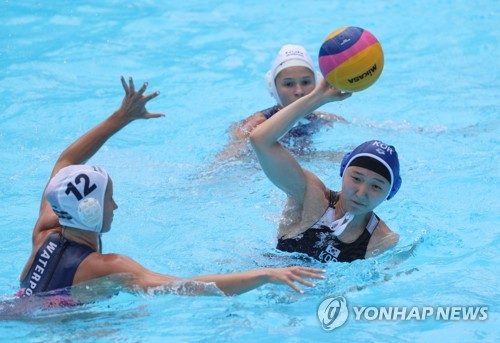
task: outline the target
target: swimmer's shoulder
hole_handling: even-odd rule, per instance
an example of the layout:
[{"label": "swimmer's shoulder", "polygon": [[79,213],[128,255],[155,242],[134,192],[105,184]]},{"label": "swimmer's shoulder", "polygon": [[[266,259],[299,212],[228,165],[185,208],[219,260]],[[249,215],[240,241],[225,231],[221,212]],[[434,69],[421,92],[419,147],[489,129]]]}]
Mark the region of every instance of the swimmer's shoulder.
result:
[{"label": "swimmer's shoulder", "polygon": [[400,236],[396,233],[391,230],[383,220],[380,221],[372,235],[367,248],[366,257],[371,257],[379,255],[388,250],[396,246],[399,240]]},{"label": "swimmer's shoulder", "polygon": [[42,210],[38,219],[34,227],[33,234],[33,247],[35,248],[41,245],[51,233],[60,232],[63,230],[62,229],[57,216],[49,205]]},{"label": "swimmer's shoulder", "polygon": [[318,176],[312,172],[308,170],[303,168],[303,171],[305,175],[307,182],[307,192],[311,192],[317,196],[321,197],[324,196],[329,197],[330,191],[328,188]]},{"label": "swimmer's shoulder", "polygon": [[74,284],[85,282],[115,274],[128,273],[135,268],[139,270],[138,264],[130,258],[124,255],[112,253],[104,254],[97,252],[93,252],[87,256],[80,264],[74,278]]},{"label": "swimmer's shoulder", "polygon": [[289,197],[287,203],[283,212],[282,221],[279,228],[279,238],[291,238],[308,230],[312,225],[318,221],[328,208],[331,190],[313,173],[303,168],[307,180],[306,182],[307,186],[303,198],[297,199]]}]

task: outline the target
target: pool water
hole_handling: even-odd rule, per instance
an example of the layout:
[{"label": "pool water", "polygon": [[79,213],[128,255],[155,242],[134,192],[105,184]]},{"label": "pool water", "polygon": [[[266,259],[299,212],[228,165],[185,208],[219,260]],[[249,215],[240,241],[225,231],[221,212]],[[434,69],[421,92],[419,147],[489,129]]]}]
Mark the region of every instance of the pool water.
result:
[{"label": "pool water", "polygon": [[[90,162],[105,168],[113,178],[117,209],[112,231],[104,236],[104,251],[128,255],[154,271],[185,277],[299,263],[297,259],[276,257],[276,230],[285,198],[268,180],[251,154],[243,160],[216,161],[228,140],[227,129],[233,122],[274,104],[265,87],[264,76],[281,45],[289,43],[304,45],[315,59],[323,39],[337,27],[354,26],[366,28],[378,38],[385,51],[385,68],[377,84],[345,101],[324,106],[322,110],[339,114],[351,122],[317,132],[313,139],[316,153],[331,151],[343,152],[363,141],[378,138],[399,148],[403,186],[395,198],[377,208],[377,212],[401,238],[397,248],[379,257],[361,261],[324,265],[328,279],[302,295],[282,286],[268,285],[238,297],[139,296],[123,293],[108,300],[82,306],[47,311],[41,310],[21,318],[0,321],[0,337],[5,341],[120,341],[129,342],[200,341],[287,341],[294,342],[343,341],[498,341],[499,283],[499,121],[500,105],[499,4],[495,1],[359,1],[353,2],[227,1],[141,2],[135,3],[87,1],[83,5],[61,0],[48,3],[33,1],[0,3],[0,125],[1,193],[0,221],[5,231],[0,251],[0,292],[3,302],[11,300],[18,287],[17,279],[31,248],[30,238],[44,184],[60,152],[74,140],[118,108],[123,95],[119,76],[134,76],[137,85],[148,79],[151,89],[162,92],[147,108],[168,115],[164,118],[133,123],[112,138]],[[351,306],[489,306],[487,321],[440,320],[372,321],[353,319],[331,332],[323,330],[315,312],[326,297],[343,295]],[[340,189],[339,159],[300,157],[301,164],[318,175],[331,189]]]}]

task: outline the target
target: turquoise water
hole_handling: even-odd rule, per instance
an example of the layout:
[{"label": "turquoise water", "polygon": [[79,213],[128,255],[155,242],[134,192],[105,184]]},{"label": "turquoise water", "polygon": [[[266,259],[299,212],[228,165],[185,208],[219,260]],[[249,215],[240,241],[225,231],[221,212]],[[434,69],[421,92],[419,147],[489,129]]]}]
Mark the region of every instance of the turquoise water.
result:
[{"label": "turquoise water", "polygon": [[[179,276],[227,272],[288,263],[272,257],[277,225],[285,197],[270,184],[254,160],[218,163],[214,159],[228,140],[226,129],[233,122],[274,103],[265,89],[264,76],[281,44],[302,44],[315,56],[325,36],[339,26],[359,26],[370,30],[381,41],[385,54],[385,72],[373,87],[343,102],[327,105],[322,109],[342,115],[352,123],[319,132],[313,139],[316,150],[344,151],[362,141],[377,137],[397,146],[401,157],[403,185],[397,196],[376,211],[401,237],[400,248],[416,243],[415,252],[394,266],[395,250],[375,259],[326,266],[328,279],[301,296],[284,287],[269,285],[238,297],[137,296],[122,294],[110,300],[76,308],[37,312],[27,318],[0,322],[0,336],[5,341],[191,341],[391,341],[498,341],[499,283],[498,279],[499,213],[499,40],[500,5],[495,1],[344,2],[324,1],[224,1],[187,1],[175,5],[153,0],[136,3],[88,1],[81,5],[69,1],[0,3],[0,160],[1,199],[0,220],[5,230],[0,250],[0,293],[3,300],[11,299],[18,286],[17,278],[31,249],[30,238],[44,184],[59,153],[78,136],[98,123],[119,106],[122,96],[119,75],[133,76],[138,84],[148,79],[151,89],[163,92],[148,108],[168,114],[166,118],[134,123],[112,138],[90,162],[104,167],[113,177],[118,206],[112,231],[104,236],[104,251],[126,254],[153,270]],[[323,331],[315,313],[322,300],[331,295],[344,295],[351,306],[490,306],[487,321],[356,321],[352,319],[333,332]],[[304,158],[300,161],[334,189],[340,188],[337,161]]]}]

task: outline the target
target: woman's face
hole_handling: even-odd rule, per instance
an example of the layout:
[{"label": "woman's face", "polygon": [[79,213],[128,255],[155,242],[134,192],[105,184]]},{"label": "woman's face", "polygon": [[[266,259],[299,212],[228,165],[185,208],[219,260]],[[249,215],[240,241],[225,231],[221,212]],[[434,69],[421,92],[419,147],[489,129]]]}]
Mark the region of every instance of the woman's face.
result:
[{"label": "woman's face", "polygon": [[379,174],[365,168],[354,166],[346,168],[342,182],[342,189],[341,204],[344,211],[349,211],[355,215],[364,214],[374,210],[375,208],[385,200],[389,192],[390,182]]},{"label": "woman's face", "polygon": [[275,81],[276,89],[280,99],[284,107],[292,103],[298,99],[312,92],[315,87],[315,77],[313,72],[308,68],[301,66],[295,66],[284,69],[276,76]]},{"label": "woman's face", "polygon": [[107,187],[104,198],[103,224],[101,232],[109,232],[111,228],[111,224],[113,220],[114,212],[118,207],[116,203],[113,198],[113,184],[111,178],[109,178]]}]

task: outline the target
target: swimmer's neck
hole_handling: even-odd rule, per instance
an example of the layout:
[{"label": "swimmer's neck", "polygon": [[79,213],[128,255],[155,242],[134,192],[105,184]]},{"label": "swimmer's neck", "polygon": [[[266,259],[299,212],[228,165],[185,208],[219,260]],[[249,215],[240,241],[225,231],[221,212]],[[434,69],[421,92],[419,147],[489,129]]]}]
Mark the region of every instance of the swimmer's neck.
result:
[{"label": "swimmer's neck", "polygon": [[339,235],[338,238],[341,242],[348,244],[352,243],[360,237],[364,231],[370,217],[371,213],[363,214],[354,216],[353,220],[348,224],[344,232]]},{"label": "swimmer's neck", "polygon": [[63,237],[71,241],[89,246],[93,249],[100,252],[101,248],[100,239],[99,234],[95,232],[87,231],[70,227],[63,226],[62,233]]},{"label": "swimmer's neck", "polygon": [[[353,234],[362,232],[370,219],[373,211],[369,211],[369,212],[356,215],[354,217],[347,227],[346,232],[348,231]],[[345,212],[342,205],[342,193],[339,193],[339,197],[336,203],[336,207],[335,220],[339,219],[345,215]]]},{"label": "swimmer's neck", "polygon": [[356,226],[360,227],[364,229],[364,228],[368,222],[371,217],[372,213],[372,211],[368,212],[363,214],[355,215],[351,223],[353,225],[351,226]]}]

